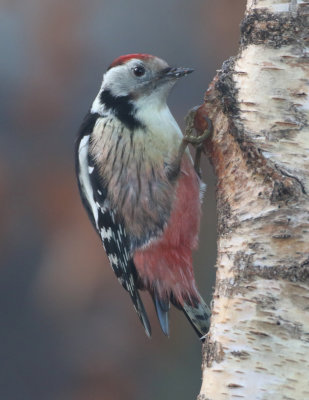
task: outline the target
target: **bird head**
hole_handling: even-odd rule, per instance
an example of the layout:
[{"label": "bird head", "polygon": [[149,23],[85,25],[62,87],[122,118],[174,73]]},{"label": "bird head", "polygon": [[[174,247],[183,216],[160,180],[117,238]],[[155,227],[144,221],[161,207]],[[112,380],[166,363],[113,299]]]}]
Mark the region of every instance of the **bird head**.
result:
[{"label": "bird head", "polygon": [[141,108],[145,104],[149,105],[151,103],[155,107],[159,107],[165,104],[168,94],[178,79],[187,75],[193,71],[193,69],[185,68],[170,67],[165,61],[157,57],[147,54],[131,54],[117,57],[109,67],[104,75],[100,91],[93,105],[92,112],[98,112],[117,104],[120,107],[124,100],[129,103],[136,109]]}]

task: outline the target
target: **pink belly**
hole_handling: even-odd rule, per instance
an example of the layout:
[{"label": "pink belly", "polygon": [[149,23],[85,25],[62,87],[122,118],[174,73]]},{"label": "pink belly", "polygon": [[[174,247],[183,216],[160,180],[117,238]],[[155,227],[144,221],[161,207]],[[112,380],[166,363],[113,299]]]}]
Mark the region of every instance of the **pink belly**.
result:
[{"label": "pink belly", "polygon": [[197,297],[197,295],[192,264],[192,250],[197,248],[198,242],[198,233],[201,214],[200,197],[200,184],[190,159],[185,155],[182,161],[180,176],[176,189],[176,193],[172,210],[168,223],[161,237],[151,243],[146,247],[135,252],[134,257],[134,262],[140,277],[145,287],[151,291],[155,288],[159,296],[165,298],[169,298],[171,293],[180,304],[185,300],[189,301]]}]

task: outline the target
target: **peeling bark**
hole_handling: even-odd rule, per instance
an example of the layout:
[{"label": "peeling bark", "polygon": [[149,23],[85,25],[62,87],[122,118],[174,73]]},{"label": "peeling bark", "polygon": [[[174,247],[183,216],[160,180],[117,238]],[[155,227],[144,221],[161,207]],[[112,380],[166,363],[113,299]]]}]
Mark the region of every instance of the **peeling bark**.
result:
[{"label": "peeling bark", "polygon": [[199,400],[222,400],[237,398],[254,399],[309,399],[308,371],[309,367],[309,131],[308,124],[309,98],[308,27],[309,3],[305,1],[248,0],[246,14],[241,26],[241,42],[239,54],[225,62],[207,91],[204,104],[198,112],[205,113],[213,120],[214,135],[206,141],[206,149],[217,176],[218,244],[217,272],[211,328],[204,346],[203,381]]}]

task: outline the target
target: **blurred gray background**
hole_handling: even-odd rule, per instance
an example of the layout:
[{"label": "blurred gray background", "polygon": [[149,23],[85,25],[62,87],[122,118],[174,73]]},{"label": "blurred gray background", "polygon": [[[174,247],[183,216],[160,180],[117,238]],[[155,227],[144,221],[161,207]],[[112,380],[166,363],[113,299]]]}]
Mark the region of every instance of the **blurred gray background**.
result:
[{"label": "blurred gray background", "polygon": [[[124,1],[100,0],[2,0],[0,7],[0,190],[1,194],[0,223],[0,400],[115,400],[194,399],[199,391],[201,380],[201,344],[183,315],[177,309],[171,311],[171,336],[168,340],[160,331],[152,304],[148,296],[143,296],[152,323],[153,335],[151,340],[147,339],[127,295],[114,277],[102,247],[81,205],[75,180],[73,151],[76,132],[99,87],[104,69],[119,55],[134,52],[147,52],[164,58],[172,65],[194,67],[195,73],[179,82],[168,101],[180,126],[188,109],[202,102],[205,90],[224,60],[237,53],[240,22],[244,13],[245,0],[130,0]],[[195,271],[200,290],[206,300],[210,301],[215,272],[216,242],[216,220],[214,178],[210,167],[204,160],[204,180],[209,184],[205,197],[203,222],[200,239],[200,249],[195,257]]]}]

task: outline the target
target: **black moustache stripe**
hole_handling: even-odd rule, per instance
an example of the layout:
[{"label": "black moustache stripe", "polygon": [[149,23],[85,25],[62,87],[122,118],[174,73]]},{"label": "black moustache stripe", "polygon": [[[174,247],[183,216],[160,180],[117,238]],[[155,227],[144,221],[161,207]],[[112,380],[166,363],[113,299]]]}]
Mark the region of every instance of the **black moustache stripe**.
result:
[{"label": "black moustache stripe", "polygon": [[124,96],[120,96],[116,97],[111,94],[110,90],[103,90],[100,96],[100,100],[107,110],[111,110],[114,114],[129,130],[133,131],[138,128],[144,128],[143,124],[135,117],[136,111],[132,103],[132,99],[130,95]]}]

